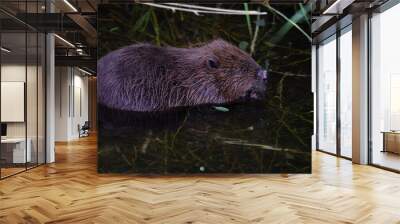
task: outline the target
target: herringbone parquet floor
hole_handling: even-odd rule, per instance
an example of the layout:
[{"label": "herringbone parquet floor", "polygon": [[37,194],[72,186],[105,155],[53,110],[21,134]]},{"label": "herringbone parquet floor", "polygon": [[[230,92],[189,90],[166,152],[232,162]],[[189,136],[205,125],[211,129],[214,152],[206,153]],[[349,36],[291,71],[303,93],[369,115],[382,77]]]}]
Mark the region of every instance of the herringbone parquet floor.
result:
[{"label": "herringbone parquet floor", "polygon": [[313,175],[238,175],[199,177],[138,177],[123,175],[99,175],[96,171],[96,139],[91,137],[80,141],[57,145],[57,163],[40,167],[7,179],[0,181],[0,223],[119,223],[166,223],[170,224],[183,223],[319,223],[369,223],[373,224],[400,223],[400,175],[371,167],[354,165],[348,161],[317,152],[313,154]]}]

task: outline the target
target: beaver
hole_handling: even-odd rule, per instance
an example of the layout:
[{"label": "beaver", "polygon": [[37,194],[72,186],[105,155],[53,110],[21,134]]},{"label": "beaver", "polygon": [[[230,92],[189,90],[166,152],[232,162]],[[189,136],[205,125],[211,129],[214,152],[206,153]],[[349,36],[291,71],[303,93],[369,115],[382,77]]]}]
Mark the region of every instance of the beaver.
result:
[{"label": "beaver", "polygon": [[251,56],[237,47],[221,39],[218,39],[190,48],[160,47],[146,43],[135,44],[110,52],[98,61],[98,97],[99,103],[109,108],[128,111],[143,112],[149,112],[166,111],[175,108],[208,104],[224,104],[244,100],[258,100],[263,98],[266,88],[267,72],[258,65]]}]

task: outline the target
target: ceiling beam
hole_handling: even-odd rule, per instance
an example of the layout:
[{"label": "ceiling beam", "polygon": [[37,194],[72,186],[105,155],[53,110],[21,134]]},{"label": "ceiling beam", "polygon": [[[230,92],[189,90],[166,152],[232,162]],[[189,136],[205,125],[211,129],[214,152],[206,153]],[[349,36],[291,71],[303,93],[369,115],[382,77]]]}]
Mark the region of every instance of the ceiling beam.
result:
[{"label": "ceiling beam", "polygon": [[86,67],[94,71],[98,70],[97,69],[97,59],[89,56],[55,56],[55,65],[58,66],[73,66]]},{"label": "ceiling beam", "polygon": [[[56,8],[60,9],[60,11],[65,12],[65,14],[79,26],[81,27],[84,32],[87,36],[88,37],[86,41],[92,46],[96,46],[97,31],[95,27],[91,24],[89,22],[79,11],[77,12],[73,9],[69,5],[64,2],[66,1],[55,1],[54,4]],[[73,3],[69,2],[68,3],[72,5],[72,4]],[[77,7],[73,5],[74,9],[75,8]]]}]

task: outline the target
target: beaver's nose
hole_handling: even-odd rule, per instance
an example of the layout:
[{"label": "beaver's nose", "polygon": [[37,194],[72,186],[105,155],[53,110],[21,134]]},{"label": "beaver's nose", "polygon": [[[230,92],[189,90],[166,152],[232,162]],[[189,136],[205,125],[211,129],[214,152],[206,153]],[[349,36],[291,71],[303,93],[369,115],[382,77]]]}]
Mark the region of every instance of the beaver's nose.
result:
[{"label": "beaver's nose", "polygon": [[262,69],[260,69],[257,73],[257,75],[261,80],[266,81],[267,79],[267,71]]}]

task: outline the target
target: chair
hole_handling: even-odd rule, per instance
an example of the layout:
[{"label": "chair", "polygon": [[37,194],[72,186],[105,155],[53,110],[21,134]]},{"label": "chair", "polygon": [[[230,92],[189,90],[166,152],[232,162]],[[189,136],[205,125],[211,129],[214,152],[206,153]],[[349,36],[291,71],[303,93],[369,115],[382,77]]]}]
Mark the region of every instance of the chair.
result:
[{"label": "chair", "polygon": [[78,123],[78,126],[79,138],[84,137],[85,137],[89,136],[89,132],[90,126],[89,121],[85,121],[85,122],[81,127]]}]

